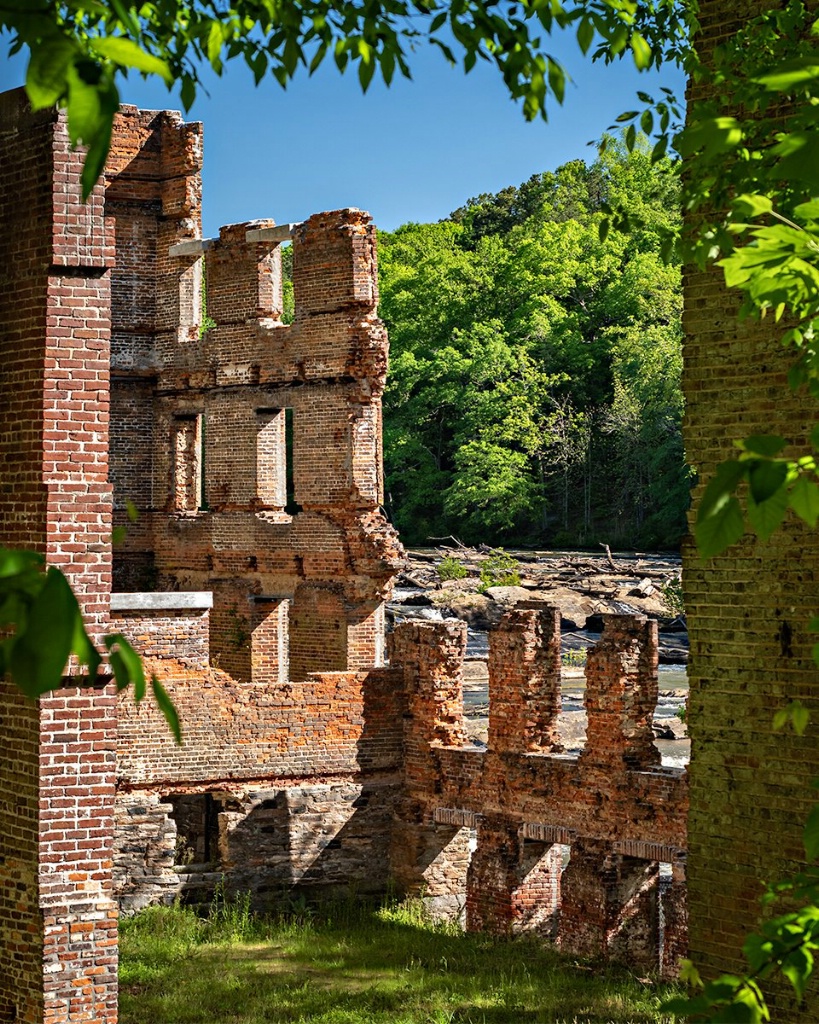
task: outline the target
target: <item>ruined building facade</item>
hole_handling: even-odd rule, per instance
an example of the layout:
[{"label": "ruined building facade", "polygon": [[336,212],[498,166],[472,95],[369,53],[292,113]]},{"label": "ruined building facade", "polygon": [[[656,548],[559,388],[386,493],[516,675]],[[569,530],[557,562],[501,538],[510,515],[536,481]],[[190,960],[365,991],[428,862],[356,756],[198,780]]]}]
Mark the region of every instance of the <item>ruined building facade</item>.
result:
[{"label": "ruined building facade", "polygon": [[[4,683],[0,807],[0,1021],[116,1021],[117,916],[152,902],[204,898],[218,880],[267,907],[290,889],[383,891],[391,881],[472,927],[504,933],[531,928],[581,955],[623,957],[670,973],[685,942],[686,774],[660,766],[650,730],[657,689],[656,625],[638,617],[612,617],[588,662],[588,742],[580,757],[561,752],[556,723],[560,702],[559,615],[542,604],[509,613],[491,637],[489,746],[468,745],[463,728],[464,626],[454,623],[402,625],[385,641],[383,602],[402,557],[398,538],[381,513],[381,399],[388,343],[376,311],[375,235],[367,215],[348,208],[282,228],[264,220],[223,228],[216,239],[200,238],[201,129],[172,113],[122,109],[104,178],[84,205],[79,199],[79,155],[71,153],[63,118],[52,112],[30,113],[20,91],[0,97],[2,323],[0,544],[35,548],[66,570],[94,633],[124,632],[170,691],[183,723],[185,742],[177,747],[156,708],[104,687],[90,692],[71,684],[31,705]],[[292,242],[296,318],[282,322],[281,244]],[[208,330],[202,330],[202,275],[207,281]],[[125,538],[111,551],[112,527],[125,526]]]}]

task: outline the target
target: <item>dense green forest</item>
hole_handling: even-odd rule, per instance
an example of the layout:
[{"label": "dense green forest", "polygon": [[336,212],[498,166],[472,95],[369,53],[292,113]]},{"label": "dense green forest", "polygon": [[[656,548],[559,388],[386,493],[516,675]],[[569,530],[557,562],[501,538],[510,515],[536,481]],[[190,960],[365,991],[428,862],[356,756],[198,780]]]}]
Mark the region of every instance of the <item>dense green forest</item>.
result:
[{"label": "dense green forest", "polygon": [[[437,224],[410,224],[379,236],[381,311],[391,339],[390,376],[384,404],[386,508],[408,544],[453,534],[467,542],[512,545],[609,545],[672,549],[682,537],[689,486],[681,442],[681,268],[662,261],[660,230],[679,217],[678,180],[671,165],[613,143],[593,164],[576,160],[495,194],[478,196]],[[600,237],[601,204],[622,205],[643,223],[637,230]]]}]

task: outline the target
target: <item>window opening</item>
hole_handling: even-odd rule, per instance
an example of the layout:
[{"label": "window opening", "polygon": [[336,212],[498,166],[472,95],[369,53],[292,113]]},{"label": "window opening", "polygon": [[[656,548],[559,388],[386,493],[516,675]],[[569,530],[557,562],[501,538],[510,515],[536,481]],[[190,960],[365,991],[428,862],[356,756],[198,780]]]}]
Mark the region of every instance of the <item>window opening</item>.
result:
[{"label": "window opening", "polygon": [[285,413],[285,446],[286,456],[285,460],[286,494],[285,512],[293,516],[302,511],[302,506],[295,501],[295,475],[294,471],[295,457],[294,412],[292,408],[286,408]]},{"label": "window opening", "polygon": [[174,507],[179,511],[191,512],[204,511],[206,507],[204,496],[204,415],[199,414],[179,415],[174,417],[173,436],[174,490]]},{"label": "window opening", "polygon": [[174,864],[183,867],[191,867],[195,865],[211,864],[218,861],[218,805],[210,793],[204,794],[192,794],[170,795],[163,799],[173,807],[169,815],[176,825],[177,835],[174,856]]}]

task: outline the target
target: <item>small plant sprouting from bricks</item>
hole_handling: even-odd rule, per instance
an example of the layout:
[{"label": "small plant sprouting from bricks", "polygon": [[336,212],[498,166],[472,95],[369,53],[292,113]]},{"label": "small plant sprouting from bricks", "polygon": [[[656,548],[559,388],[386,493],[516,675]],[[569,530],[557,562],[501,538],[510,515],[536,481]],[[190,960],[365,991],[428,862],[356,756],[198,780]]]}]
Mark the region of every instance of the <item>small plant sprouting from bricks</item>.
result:
[{"label": "small plant sprouting from bricks", "polygon": [[684,724],[686,723],[687,719],[687,702],[677,709],[676,715],[679,720]]},{"label": "small plant sprouting from bricks", "polygon": [[492,550],[489,556],[482,564],[480,570],[480,580],[479,593],[485,593],[490,587],[501,586],[514,586],[519,585],[521,580],[519,563],[516,559],[501,548]]},{"label": "small plant sprouting from bricks", "polygon": [[228,631],[227,636],[228,642],[233,649],[237,651],[244,650],[248,648],[250,641],[250,634],[247,619],[239,614],[237,608],[234,604],[228,611]]},{"label": "small plant sprouting from bricks", "polygon": [[462,579],[468,577],[468,571],[466,567],[463,563],[453,556],[446,556],[441,561],[438,566],[437,570],[440,580],[444,582]]}]

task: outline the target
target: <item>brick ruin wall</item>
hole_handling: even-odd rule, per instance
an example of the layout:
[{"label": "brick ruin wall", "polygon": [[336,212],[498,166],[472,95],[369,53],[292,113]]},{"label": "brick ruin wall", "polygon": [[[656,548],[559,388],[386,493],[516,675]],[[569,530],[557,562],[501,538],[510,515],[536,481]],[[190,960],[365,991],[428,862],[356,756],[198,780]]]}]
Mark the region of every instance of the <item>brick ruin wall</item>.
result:
[{"label": "brick ruin wall", "polygon": [[[508,613],[491,636],[489,749],[467,744],[463,727],[463,662],[467,632],[463,623],[405,623],[388,637],[390,668],[313,674],[305,681],[272,686],[238,681],[216,668],[204,673],[168,656],[148,662],[168,686],[187,728],[184,747],[175,746],[157,709],[120,699],[115,883],[124,911],[181,896],[195,902],[207,900],[218,881],[230,892],[249,891],[258,910],[268,908],[285,893],[383,892],[391,880],[403,892],[423,896],[434,914],[461,919],[469,929],[506,933],[532,930],[578,955],[622,960],[672,976],[686,943],[685,872],[687,781],[683,770],[660,767],[651,724],[657,697],[656,623],[632,616],[609,616],[602,640],[590,653],[587,674],[588,741],[579,757],[561,753],[556,722],[560,704],[559,611],[545,607]],[[135,642],[144,628],[141,618],[121,619],[120,626]],[[659,864],[668,866],[661,885]]]},{"label": "brick ruin wall", "polygon": [[[112,240],[104,225],[102,184],[83,205],[79,190],[80,155],[70,152],[65,124],[54,112],[29,113],[19,92],[0,95],[0,199],[3,230],[0,234],[0,401],[4,414],[0,423],[0,545],[34,548],[65,571],[82,604],[92,636],[106,624],[111,583],[111,487],[108,481],[109,309]],[[0,778],[0,1019],[36,1024],[76,1020],[116,1020],[117,907],[113,897],[112,865],[117,706],[112,691],[82,691],[66,680],[66,687],[32,705],[3,683],[3,739]]]},{"label": "brick ruin wall", "polygon": [[[29,113],[19,91],[0,101],[0,146],[13,150],[14,177],[4,182],[2,397],[11,414],[1,423],[0,543],[35,547],[69,574],[94,634],[117,629],[128,635],[171,691],[185,725],[186,743],[177,748],[155,710],[109,692],[65,688],[31,706],[7,690],[4,701],[0,931],[0,1019],[116,1022],[116,898],[127,911],[176,894],[203,899],[223,873],[234,890],[252,889],[258,906],[268,905],[284,888],[382,890],[390,879],[471,927],[505,932],[531,927],[581,953],[630,957],[671,970],[672,954],[684,945],[685,776],[657,766],[649,720],[656,696],[656,639],[645,621],[612,621],[589,669],[589,743],[579,759],[557,748],[559,667],[555,612],[529,609],[509,616],[492,638],[489,750],[465,744],[461,676],[464,636],[460,626],[407,626],[392,635],[386,669],[383,603],[402,555],[397,536],[381,515],[381,402],[388,346],[376,309],[375,235],[367,215],[353,209],[321,214],[290,228],[262,220],[223,228],[217,239],[200,239],[201,129],[170,113],[125,109],[118,115],[107,173],[86,205],[78,201],[79,156],[70,152],[61,116]],[[292,325],[282,323],[280,244],[292,239],[296,312]],[[201,330],[202,264],[213,327]],[[111,522],[128,528],[112,558]],[[657,863],[672,865],[661,900]]]},{"label": "brick ruin wall", "polygon": [[[702,565],[691,545],[684,552],[684,589],[691,644],[688,725],[692,740],[689,881],[692,959],[708,973],[742,970],[741,944],[758,919],[763,885],[804,866],[803,825],[815,798],[809,783],[819,775],[819,690],[811,650],[816,639],[807,626],[819,606],[819,547],[815,533],[789,512],[782,527],[764,544],[749,536],[725,553]],[[727,294],[720,272],[687,271],[685,282],[684,392],[687,400],[684,433],[687,458],[698,474],[698,495],[721,461],[735,457],[734,440],[756,434],[777,434],[793,444],[785,453],[810,451],[809,432],[816,419],[812,400],[803,392],[790,392],[786,378],[793,356],[780,344],[780,329],[768,321],[738,320],[736,295]],[[759,10],[758,3],[724,5],[708,0],[699,7],[703,51],[732,36],[745,19]],[[773,714],[797,698],[811,710],[812,723],[803,737],[772,730]],[[777,1020],[804,1020],[806,1011],[787,1000],[776,1007]]]}]

